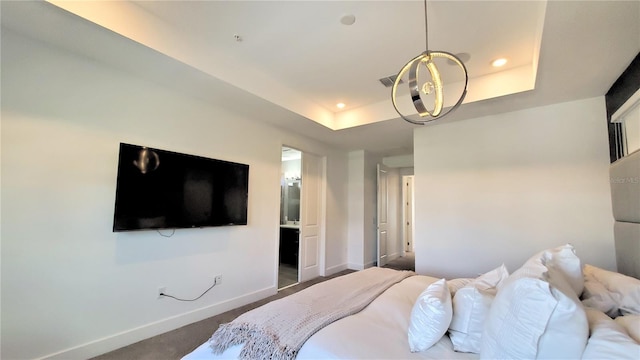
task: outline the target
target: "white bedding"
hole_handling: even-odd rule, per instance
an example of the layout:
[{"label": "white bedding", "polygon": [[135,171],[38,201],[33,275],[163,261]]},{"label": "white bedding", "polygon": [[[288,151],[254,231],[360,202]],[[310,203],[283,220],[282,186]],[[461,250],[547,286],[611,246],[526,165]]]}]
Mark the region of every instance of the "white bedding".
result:
[{"label": "white bedding", "polygon": [[[334,322],[310,337],[299,351],[297,359],[476,359],[481,358],[478,354],[455,352],[449,336],[445,335],[434,346],[423,352],[411,353],[409,349],[408,334],[411,312],[415,302],[421,292],[438,279],[427,276],[417,275],[408,278],[390,287],[361,312]],[[625,324],[627,320],[633,324],[636,318],[611,319],[600,310],[589,308],[587,312],[589,316],[589,337],[582,358],[617,358],[640,359],[640,344],[630,335],[636,331],[633,325],[630,330],[619,324]],[[218,359],[236,359],[241,351],[242,344],[230,348],[220,355],[214,354],[206,342],[182,359],[188,360],[201,359],[213,360]],[[563,325],[553,331],[562,331]],[[630,285],[633,290],[639,285]]]},{"label": "white bedding", "polygon": [[[329,325],[312,336],[304,345],[298,353],[297,359],[344,359],[349,358],[374,359],[476,359],[480,357],[476,354],[454,352],[450,339],[446,335],[435,345],[425,352],[413,353],[409,351],[407,332],[411,311],[415,300],[426,287],[438,279],[426,276],[417,275],[408,278],[388,289],[360,313],[339,320]],[[233,346],[220,355],[213,354],[207,341],[195,350],[183,358],[184,360],[207,359],[236,359],[243,345]],[[366,332],[361,331],[366,328]]]}]

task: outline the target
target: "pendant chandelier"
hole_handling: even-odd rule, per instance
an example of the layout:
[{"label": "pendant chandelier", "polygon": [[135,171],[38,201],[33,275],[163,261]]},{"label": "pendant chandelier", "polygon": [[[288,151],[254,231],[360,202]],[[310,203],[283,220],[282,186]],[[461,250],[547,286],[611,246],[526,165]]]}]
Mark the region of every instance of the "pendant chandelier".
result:
[{"label": "pendant chandelier", "polygon": [[[399,72],[394,82],[392,89],[392,103],[397,113],[405,120],[413,124],[423,125],[426,123],[443,117],[451,112],[461,105],[466,95],[467,90],[468,78],[466,67],[458,57],[450,53],[442,51],[430,51],[428,45],[427,0],[424,0],[425,26],[425,51],[408,62]],[[446,111],[443,112],[444,104],[444,86],[441,74],[433,60],[440,58],[448,60],[449,64],[456,65],[461,70],[464,75],[464,87],[459,98],[455,104]],[[403,83],[402,78],[408,73],[408,83],[411,101],[420,118],[418,120],[410,119],[408,115],[403,114],[398,107],[397,96],[398,85]],[[420,75],[424,73],[425,67],[429,77],[425,81],[420,80]],[[428,109],[424,101],[432,99],[433,103],[432,109]]]}]

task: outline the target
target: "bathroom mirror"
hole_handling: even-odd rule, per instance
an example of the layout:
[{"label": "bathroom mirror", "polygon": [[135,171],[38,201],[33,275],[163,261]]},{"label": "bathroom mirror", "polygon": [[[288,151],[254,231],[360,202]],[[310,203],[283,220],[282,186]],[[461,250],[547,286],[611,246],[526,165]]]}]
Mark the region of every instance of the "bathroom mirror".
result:
[{"label": "bathroom mirror", "polygon": [[300,219],[300,179],[296,180],[286,180],[283,184],[281,189],[282,193],[281,210],[281,224],[286,224],[292,222],[297,223]]}]

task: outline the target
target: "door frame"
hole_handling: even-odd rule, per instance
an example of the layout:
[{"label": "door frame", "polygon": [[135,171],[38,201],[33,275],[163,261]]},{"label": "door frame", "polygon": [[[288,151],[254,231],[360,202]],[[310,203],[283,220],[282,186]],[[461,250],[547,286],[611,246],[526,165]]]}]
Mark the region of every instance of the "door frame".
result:
[{"label": "door frame", "polygon": [[[280,177],[279,182],[281,195],[279,196],[280,200],[280,206],[278,220],[278,229],[276,242],[275,263],[276,263],[275,270],[275,284],[278,291],[300,283],[300,262],[298,258],[297,270],[297,282],[279,289],[279,275],[280,260],[279,262],[281,241],[280,235],[281,231],[280,227],[282,224],[280,223],[282,215],[282,207],[286,205],[284,203],[285,199],[282,195],[282,186],[287,186],[287,181],[283,178],[284,174],[282,155],[280,158]],[[293,147],[283,144],[281,147],[281,155],[283,148],[288,148],[297,151],[301,153],[300,164],[300,171],[299,178],[300,187],[302,186],[302,155],[303,151]],[[298,257],[300,253],[300,231],[298,231]],[[299,223],[301,223],[302,212],[300,207]],[[299,195],[302,197],[302,190]]]},{"label": "door frame", "polygon": [[415,220],[414,181],[414,175],[402,175],[402,225],[403,253],[414,251],[414,243],[413,238],[415,234]]},{"label": "door frame", "polygon": [[[303,266],[302,262],[303,230],[304,219],[303,204],[306,202],[304,188],[305,184],[304,169],[304,158],[305,154],[316,156],[320,159],[320,198],[317,205],[318,220],[319,222],[318,227],[318,273],[313,275],[313,277],[320,276],[326,276],[326,220],[327,168],[327,160],[326,156],[312,153],[296,147],[285,144],[281,144],[281,148],[286,147],[302,152],[300,178],[301,176],[300,219],[300,228],[298,252],[299,257],[298,262],[298,282],[309,280],[311,278],[304,278],[302,275]],[[275,272],[276,288],[278,284],[279,270],[279,263],[278,259],[279,253],[279,234],[276,243]],[[280,161],[280,167],[282,170],[282,161]],[[279,223],[280,218],[278,216],[278,227]]]}]

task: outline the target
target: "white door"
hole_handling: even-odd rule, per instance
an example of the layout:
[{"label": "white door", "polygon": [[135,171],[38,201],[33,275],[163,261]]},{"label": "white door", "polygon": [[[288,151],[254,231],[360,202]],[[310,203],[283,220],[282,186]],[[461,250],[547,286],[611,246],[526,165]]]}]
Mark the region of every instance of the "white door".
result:
[{"label": "white door", "polygon": [[303,153],[302,158],[301,211],[299,263],[299,281],[302,282],[312,279],[320,275],[320,248],[322,232],[323,210],[322,204],[323,182],[323,163],[322,158],[311,154]]},{"label": "white door", "polygon": [[380,267],[386,265],[387,259],[387,249],[388,227],[388,168],[382,164],[378,164],[377,167],[377,265]]},{"label": "white door", "polygon": [[413,203],[413,184],[414,176],[403,176],[403,235],[404,243],[403,247],[406,252],[413,252],[413,236],[414,220]]}]

